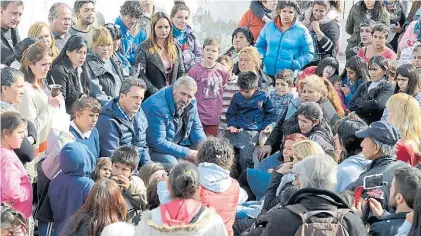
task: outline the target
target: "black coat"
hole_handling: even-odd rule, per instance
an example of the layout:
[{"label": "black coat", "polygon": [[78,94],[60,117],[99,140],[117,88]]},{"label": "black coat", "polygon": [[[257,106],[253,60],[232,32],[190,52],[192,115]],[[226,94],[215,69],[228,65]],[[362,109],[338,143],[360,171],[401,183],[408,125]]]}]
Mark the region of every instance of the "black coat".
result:
[{"label": "black coat", "polygon": [[[27,138],[25,137],[19,149],[14,149],[15,152],[17,156],[18,156],[24,166],[27,162],[30,162],[35,158],[34,153],[35,155],[35,151],[34,148]],[[32,137],[34,139],[34,143],[38,142],[37,141],[37,132],[33,123],[29,121],[27,121],[27,123],[28,137]]]},{"label": "black coat", "polygon": [[349,103],[348,109],[355,112],[362,119],[368,124],[370,124],[381,119],[387,101],[394,93],[395,86],[391,83],[385,80],[384,79],[377,87],[372,89],[369,92],[368,89],[372,82],[370,81],[360,85]]},{"label": "black coat", "polygon": [[398,232],[399,226],[400,228],[406,219],[406,214],[409,212],[402,212],[400,213],[393,214],[379,218],[374,218],[371,224],[370,230],[369,233],[370,236],[395,236]]},{"label": "black coat", "polygon": [[[138,47],[134,66],[139,77],[146,80],[147,89],[145,95],[145,99],[150,96],[156,92],[160,89],[166,86],[167,80],[165,75],[165,71],[163,63],[161,58],[159,54],[149,52],[150,48],[152,47],[149,41],[145,41]],[[182,57],[182,53],[180,47],[175,43],[177,51],[177,57],[174,62],[172,71],[169,80],[169,84],[172,84],[180,77],[185,73],[185,70]]]},{"label": "black coat", "polygon": [[84,70],[82,70],[81,81],[83,92],[80,90],[80,86],[78,84],[78,75],[77,71],[73,68],[71,63],[68,58],[64,58],[52,67],[47,76],[47,80],[49,84],[53,84],[51,76],[54,78],[55,83],[61,85],[62,89],[61,91],[65,100],[66,113],[72,114],[72,106],[74,102],[78,99],[84,94],[89,95],[90,93],[90,83],[89,74],[85,72],[87,67],[83,66]]},{"label": "black coat", "polygon": [[[358,187],[363,185],[364,176],[368,176],[378,174],[383,174],[383,180],[386,184],[382,189],[384,196],[383,204],[383,208],[390,212],[394,211],[388,204],[389,201],[390,187],[393,177],[393,173],[395,169],[405,166],[409,165],[399,160],[392,156],[387,156],[385,157],[380,157],[372,161],[372,163],[368,165],[366,171],[362,173],[358,179],[347,187],[348,190],[354,191]],[[364,190],[362,197],[366,198],[369,190]]]},{"label": "black coat", "polygon": [[113,98],[119,95],[117,91],[119,91],[122,83],[124,79],[123,74],[122,68],[115,59],[115,56],[110,59],[118,77],[115,77],[112,72],[107,70],[103,61],[95,55],[89,54],[86,59],[87,65],[87,71],[88,71],[91,83],[91,96],[96,98],[100,101],[102,105],[109,101]]},{"label": "black coat", "polygon": [[[243,234],[249,236],[255,235],[264,236],[289,236],[294,235],[303,222],[300,217],[284,207],[276,206],[266,213],[258,217],[256,221],[256,228]],[[325,190],[310,188],[304,188],[293,194],[286,205],[292,205],[300,203],[301,204],[310,211],[321,210],[325,210],[334,211],[339,208],[350,208],[349,206],[340,196],[333,192]],[[350,211],[345,215],[344,219],[345,223],[344,226],[347,230],[350,236],[362,236],[367,235],[364,224],[358,215]]]},{"label": "black coat", "polygon": [[1,35],[0,50],[1,50],[0,55],[0,60],[1,64],[4,64],[6,59],[7,58],[11,55],[14,54],[14,47],[21,41],[17,29],[11,29],[11,34],[12,44],[11,46],[5,37],[4,38],[3,31],[1,31]]}]

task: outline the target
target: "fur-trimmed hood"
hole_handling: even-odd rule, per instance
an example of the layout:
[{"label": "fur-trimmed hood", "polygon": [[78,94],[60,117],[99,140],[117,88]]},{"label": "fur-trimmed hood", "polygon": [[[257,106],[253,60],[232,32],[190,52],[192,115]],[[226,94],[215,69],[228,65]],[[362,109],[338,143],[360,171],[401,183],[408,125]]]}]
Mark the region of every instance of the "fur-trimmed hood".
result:
[{"label": "fur-trimmed hood", "polygon": [[[338,11],[334,8],[332,7],[324,18],[319,21],[321,26],[322,25],[323,25],[333,21],[339,25],[340,25],[340,19]],[[303,25],[304,25],[311,31],[313,31],[311,24],[312,8],[308,8],[301,17],[301,21]]]},{"label": "fur-trimmed hood", "polygon": [[206,208],[201,214],[199,218],[196,223],[185,225],[170,226],[163,224],[162,219],[160,208],[157,208],[151,211],[147,211],[142,213],[142,218],[136,230],[135,236],[164,236],[168,235],[177,236],[210,236],[216,235],[221,236],[228,235],[225,228],[222,218],[217,214],[213,208]]}]

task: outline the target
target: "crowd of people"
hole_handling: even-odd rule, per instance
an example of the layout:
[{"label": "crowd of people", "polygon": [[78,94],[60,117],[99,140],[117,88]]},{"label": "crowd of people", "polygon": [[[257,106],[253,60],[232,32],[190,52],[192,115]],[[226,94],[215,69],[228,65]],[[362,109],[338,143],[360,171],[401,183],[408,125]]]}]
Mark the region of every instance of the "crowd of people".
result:
[{"label": "crowd of people", "polygon": [[[143,235],[348,235],[413,236],[421,234],[421,1],[414,1],[408,14],[399,0],[363,0],[355,3],[348,15],[345,31],[350,37],[347,42],[341,42],[341,0],[305,1],[255,0],[242,16],[232,34],[232,47],[222,53],[220,38],[210,37],[201,42],[188,22],[192,13],[185,1],[175,1],[170,14],[158,11],[153,0],[132,0],[124,2],[114,22],[106,23],[94,0],[77,0],[72,7],[59,1],[51,6],[47,22],[36,22],[29,28],[28,37],[21,40],[17,29],[25,6],[24,1],[1,1],[1,97],[0,102],[1,148],[1,235],[55,236],[88,235],[96,236]],[[346,45],[346,68],[340,72],[339,50]]]}]

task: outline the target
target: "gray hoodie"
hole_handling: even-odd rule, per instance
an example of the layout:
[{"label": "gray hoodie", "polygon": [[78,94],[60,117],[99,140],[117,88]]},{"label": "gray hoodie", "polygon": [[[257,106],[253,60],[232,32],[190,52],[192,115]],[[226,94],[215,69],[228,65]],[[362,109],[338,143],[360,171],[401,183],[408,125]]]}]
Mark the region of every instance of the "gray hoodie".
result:
[{"label": "gray hoodie", "polygon": [[338,166],[337,181],[337,185],[334,191],[338,193],[344,190],[352,183],[357,180],[362,173],[366,170],[367,165],[371,163],[371,161],[366,159],[365,158],[362,153],[346,158],[342,163],[341,162]]}]

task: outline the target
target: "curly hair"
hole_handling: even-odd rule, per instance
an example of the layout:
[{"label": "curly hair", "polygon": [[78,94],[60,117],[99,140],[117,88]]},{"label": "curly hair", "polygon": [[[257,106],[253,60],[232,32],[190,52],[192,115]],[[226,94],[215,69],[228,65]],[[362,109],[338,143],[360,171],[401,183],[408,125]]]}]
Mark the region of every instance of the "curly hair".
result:
[{"label": "curly hair", "polygon": [[224,138],[219,139],[214,137],[209,137],[202,145],[198,152],[197,158],[200,163],[206,162],[215,164],[226,170],[231,170],[234,162],[234,150],[232,146],[229,142],[228,139]]},{"label": "curly hair", "polygon": [[134,1],[128,0],[130,1],[125,1],[123,5],[120,8],[120,14],[123,16],[129,16],[134,18],[141,19],[144,13],[144,11],[141,6],[140,1]]}]

